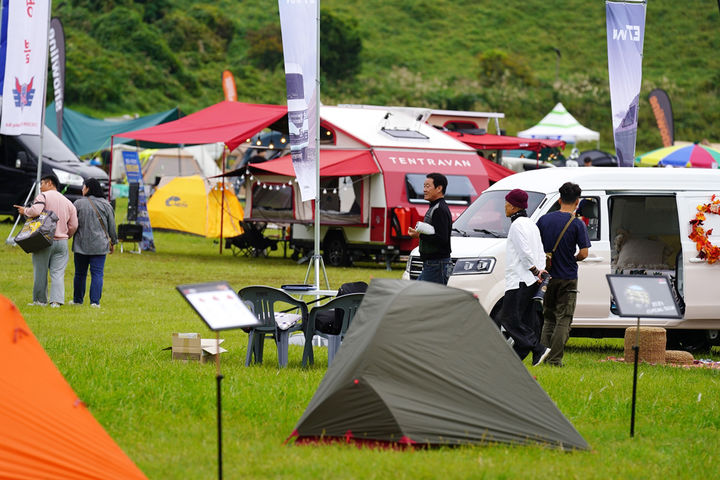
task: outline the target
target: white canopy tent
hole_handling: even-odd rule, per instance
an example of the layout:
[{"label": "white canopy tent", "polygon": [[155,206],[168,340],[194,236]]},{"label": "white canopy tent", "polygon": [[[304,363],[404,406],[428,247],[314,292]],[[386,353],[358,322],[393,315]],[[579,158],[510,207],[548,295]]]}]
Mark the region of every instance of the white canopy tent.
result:
[{"label": "white canopy tent", "polygon": [[568,143],[574,143],[588,141],[595,141],[599,143],[599,133],[581,125],[566,109],[562,103],[558,103],[538,124],[517,134],[517,137],[539,139],[553,139],[562,140]]}]

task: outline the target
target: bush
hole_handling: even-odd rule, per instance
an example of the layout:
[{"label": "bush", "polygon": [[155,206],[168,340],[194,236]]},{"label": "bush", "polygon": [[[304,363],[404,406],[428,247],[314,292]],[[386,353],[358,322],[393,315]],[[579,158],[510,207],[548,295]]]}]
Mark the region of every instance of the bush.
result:
[{"label": "bush", "polygon": [[492,49],[477,55],[480,82],[484,85],[495,85],[501,83],[509,83],[529,86],[538,84],[528,66],[521,60],[512,58],[509,54],[501,50]]}]

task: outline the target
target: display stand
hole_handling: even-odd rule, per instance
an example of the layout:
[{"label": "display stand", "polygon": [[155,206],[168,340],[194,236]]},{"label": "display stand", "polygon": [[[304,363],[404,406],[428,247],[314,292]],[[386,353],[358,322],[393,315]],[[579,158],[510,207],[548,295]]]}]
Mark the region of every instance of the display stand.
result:
[{"label": "display stand", "polygon": [[[6,244],[11,246],[15,246],[16,244],[14,240],[14,233],[20,220],[24,216],[18,214],[14,224],[6,240]],[[38,183],[34,182],[31,189],[28,194],[23,205],[27,205],[30,199],[35,191],[36,184]]]},{"label": "display stand", "polygon": [[623,317],[632,317],[637,318],[635,345],[631,348],[634,352],[633,388],[632,393],[630,436],[634,438],[637,386],[637,378],[639,358],[639,334],[641,318],[682,318],[680,310],[672,290],[672,285],[670,279],[663,275],[648,276],[644,275],[610,275],[606,275],[606,277],[618,310],[618,316]]},{"label": "display stand", "polygon": [[262,324],[246,306],[227,282],[210,282],[201,284],[181,285],[175,287],[212,331],[216,331],[216,378],[217,400],[217,432],[218,454],[218,478],[222,480],[222,421],[221,398],[221,382],[223,378],[220,366],[219,331],[224,330],[258,326]]},{"label": "display stand", "polygon": [[320,276],[321,274],[326,284],[326,289],[330,290],[330,286],[322,255],[314,252],[310,259],[306,273],[304,283],[307,284],[310,277],[310,273],[314,268],[315,274],[315,281],[313,284],[317,290],[321,290],[320,281]]}]

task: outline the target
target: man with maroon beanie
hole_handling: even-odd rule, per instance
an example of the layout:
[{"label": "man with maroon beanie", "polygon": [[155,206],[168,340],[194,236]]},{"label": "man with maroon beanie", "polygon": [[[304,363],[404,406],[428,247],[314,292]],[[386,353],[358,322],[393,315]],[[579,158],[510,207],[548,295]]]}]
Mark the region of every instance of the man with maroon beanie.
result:
[{"label": "man with maroon beanie", "polygon": [[531,352],[533,367],[541,364],[548,356],[551,350],[539,342],[539,323],[533,297],[539,286],[540,277],[545,268],[545,256],[539,230],[533,221],[527,217],[528,194],[520,189],[514,189],[505,196],[505,214],[511,221],[506,244],[506,256],[505,291],[499,321],[513,340],[513,348],[522,361]]}]

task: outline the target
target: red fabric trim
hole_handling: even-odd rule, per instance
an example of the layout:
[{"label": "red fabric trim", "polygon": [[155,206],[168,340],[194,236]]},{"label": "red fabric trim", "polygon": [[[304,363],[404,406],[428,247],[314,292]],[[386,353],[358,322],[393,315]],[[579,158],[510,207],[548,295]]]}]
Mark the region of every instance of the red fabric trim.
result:
[{"label": "red fabric trim", "polygon": [[553,147],[564,148],[566,143],[562,140],[540,139],[530,139],[510,136],[486,134],[482,135],[474,135],[451,131],[445,133],[470,146],[479,150],[505,150],[522,149],[535,151],[539,151],[543,148],[548,147]]},{"label": "red fabric trim", "polygon": [[[369,150],[320,150],[320,176],[337,176],[364,175],[380,172],[372,157]],[[248,165],[253,172],[267,172],[294,177],[295,173],[291,158],[288,154],[287,156],[261,163]]]},{"label": "red fabric trim", "polygon": [[420,448],[427,448],[426,444],[419,444],[404,436],[397,442],[368,439],[363,439],[352,437],[348,438],[347,435],[343,437],[298,437],[294,444],[299,445],[311,445],[315,446],[322,445],[329,445],[340,444],[353,445],[359,448],[366,448],[401,451],[412,450]]}]

